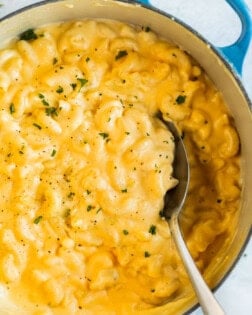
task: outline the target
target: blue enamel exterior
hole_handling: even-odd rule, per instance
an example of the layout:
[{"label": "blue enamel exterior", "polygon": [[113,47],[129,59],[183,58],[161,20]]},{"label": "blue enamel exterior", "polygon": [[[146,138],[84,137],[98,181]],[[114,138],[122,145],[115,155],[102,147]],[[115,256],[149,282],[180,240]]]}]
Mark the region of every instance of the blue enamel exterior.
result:
[{"label": "blue enamel exterior", "polygon": [[144,4],[147,5],[149,4],[150,6],[150,1],[146,0],[136,0],[136,2],[139,2]]},{"label": "blue enamel exterior", "polygon": [[[238,75],[242,75],[242,68],[244,60],[252,35],[252,18],[249,10],[247,6],[243,0],[226,0],[229,4],[235,11],[238,15],[241,21],[242,25],[242,30],[240,35],[237,41],[230,46],[220,47],[215,47],[216,49],[224,58],[231,65]],[[142,4],[151,6],[150,0],[136,0],[136,2],[142,3]]]},{"label": "blue enamel exterior", "polygon": [[218,47],[217,49],[223,56],[234,68],[240,76],[242,73],[242,67],[245,56],[251,39],[252,33],[252,20],[250,12],[243,0],[226,0],[230,5],[236,12],[240,18],[242,25],[242,30],[240,35],[237,41],[230,46],[222,47]]}]

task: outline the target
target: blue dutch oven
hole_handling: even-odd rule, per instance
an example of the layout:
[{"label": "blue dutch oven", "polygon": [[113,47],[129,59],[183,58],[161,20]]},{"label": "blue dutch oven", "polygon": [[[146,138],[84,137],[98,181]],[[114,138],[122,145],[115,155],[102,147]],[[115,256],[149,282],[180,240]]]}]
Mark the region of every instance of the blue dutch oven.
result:
[{"label": "blue dutch oven", "polygon": [[[237,261],[250,235],[252,219],[252,147],[251,143],[252,131],[251,103],[240,80],[242,69],[243,61],[250,42],[252,25],[249,12],[243,0],[226,0],[238,14],[242,23],[242,31],[237,41],[232,45],[225,47],[215,47],[196,32],[173,16],[154,8],[150,2],[146,0],[133,1],[121,0],[49,0],[35,4],[11,14],[0,21],[0,46],[4,44],[8,39],[14,37],[29,28],[34,28],[42,24],[74,19],[89,18],[106,18],[115,19],[134,24],[147,25],[158,34],[177,44],[185,50],[201,65],[223,95],[231,113],[234,118],[236,127],[240,136],[242,160],[242,199],[238,226],[228,247],[223,249],[218,258],[218,264],[214,265],[206,277],[212,288],[216,288],[223,281]],[[196,303],[195,295],[190,297],[164,305],[143,313],[147,315],[183,314],[192,308]],[[4,307],[0,298],[0,308],[2,313]],[[5,314],[11,314],[6,310]]]}]

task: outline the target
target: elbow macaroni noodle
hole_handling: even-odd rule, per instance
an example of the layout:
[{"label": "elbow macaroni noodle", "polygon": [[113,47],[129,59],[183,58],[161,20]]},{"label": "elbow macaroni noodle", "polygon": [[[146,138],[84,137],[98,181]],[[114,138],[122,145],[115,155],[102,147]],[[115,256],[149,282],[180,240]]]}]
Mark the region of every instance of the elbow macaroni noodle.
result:
[{"label": "elbow macaroni noodle", "polygon": [[155,114],[160,110],[165,119],[173,120],[181,131],[189,154],[191,169],[191,183],[182,219],[184,234],[191,253],[200,269],[204,271],[220,250],[219,239],[229,239],[235,227],[240,195],[239,139],[221,95],[198,65],[185,52],[161,39],[146,27],[135,27],[109,20],[85,20],[51,25],[28,31],[0,52],[0,187],[0,290],[4,296],[10,298],[22,314],[42,315],[63,314],[135,314],[167,303],[186,294],[189,282],[173,243],[167,223],[160,214],[165,193],[177,183],[172,174],[174,144],[172,135]]}]

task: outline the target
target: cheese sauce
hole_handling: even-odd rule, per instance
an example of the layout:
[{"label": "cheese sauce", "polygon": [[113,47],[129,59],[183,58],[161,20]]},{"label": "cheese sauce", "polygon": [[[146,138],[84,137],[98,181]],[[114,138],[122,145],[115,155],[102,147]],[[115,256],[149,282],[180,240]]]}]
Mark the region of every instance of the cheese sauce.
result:
[{"label": "cheese sauce", "polygon": [[186,296],[190,290],[189,282],[173,243],[168,225],[162,216],[163,200],[166,191],[178,184],[171,174],[175,147],[172,135],[156,115],[159,110],[165,119],[174,120],[181,132],[189,154],[191,170],[190,188],[182,219],[183,230],[191,253],[203,273],[220,249],[223,239],[230,240],[237,221],[240,190],[239,139],[222,97],[201,69],[185,52],[161,39],[147,27],[135,27],[109,20],[84,20],[44,26],[35,30],[27,30],[8,47],[0,51],[0,276],[0,301],[5,301],[4,314],[48,315],[61,314],[135,314],[141,311],[148,315],[148,310]]}]

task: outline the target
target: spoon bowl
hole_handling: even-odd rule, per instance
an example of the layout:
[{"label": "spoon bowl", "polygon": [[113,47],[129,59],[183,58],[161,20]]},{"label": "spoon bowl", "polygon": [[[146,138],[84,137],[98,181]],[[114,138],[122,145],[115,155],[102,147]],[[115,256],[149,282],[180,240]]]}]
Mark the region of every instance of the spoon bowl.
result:
[{"label": "spoon bowl", "polygon": [[190,178],[190,171],[188,159],[186,150],[182,139],[178,131],[173,122],[169,121],[163,121],[173,135],[175,144],[175,152],[173,164],[173,174],[174,178],[178,179],[179,183],[172,189],[168,191],[165,196],[165,200],[164,215],[166,219],[170,219],[173,216],[178,216],[184,204],[186,197],[188,189]]},{"label": "spoon bowl", "polygon": [[225,313],[215,298],[212,292],[207,285],[195,264],[186,245],[180,230],[179,221],[179,214],[180,214],[184,204],[188,190],[190,174],[189,164],[185,147],[182,139],[175,125],[170,121],[166,121],[159,117],[168,128],[174,136],[175,146],[175,152],[173,166],[173,176],[179,180],[177,185],[166,193],[165,198],[164,208],[162,212],[163,215],[168,222],[171,232],[173,238],[181,258],[192,284],[204,314],[209,315],[224,315]]}]

